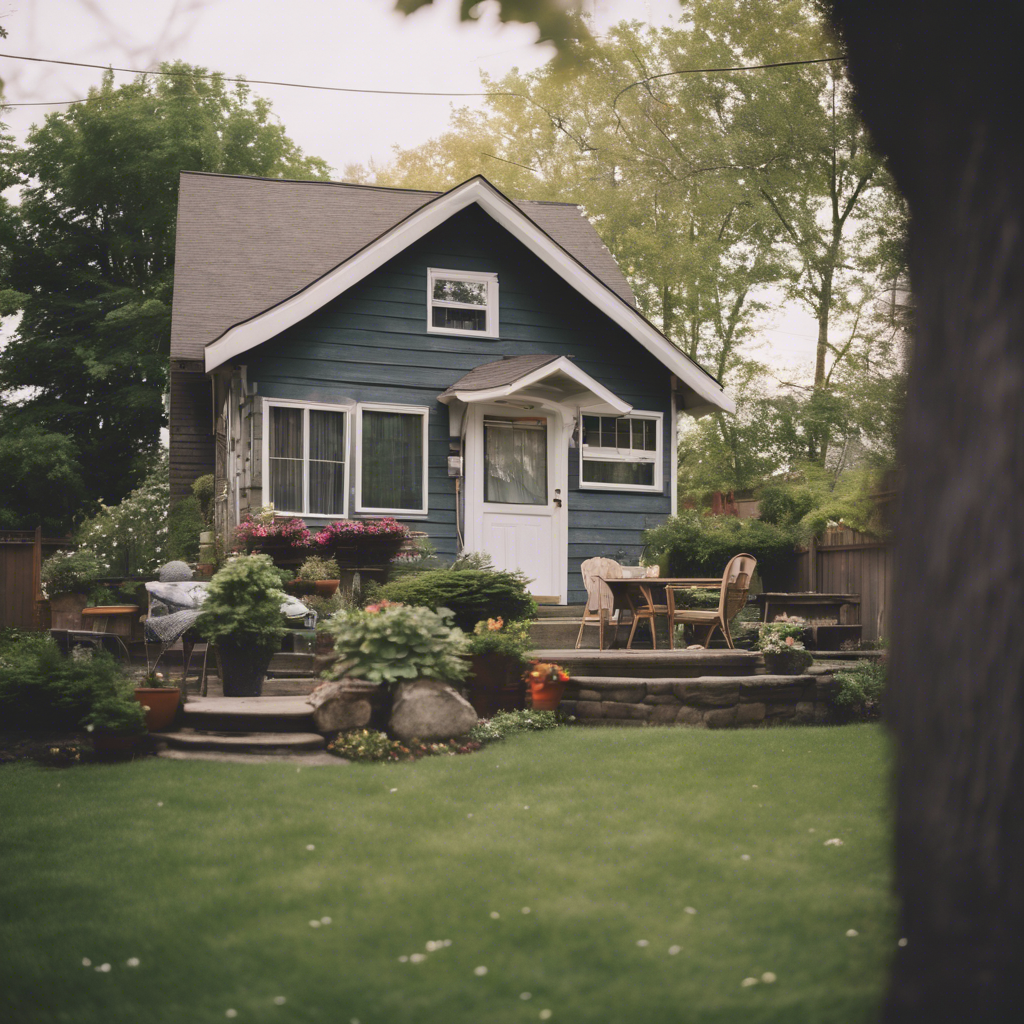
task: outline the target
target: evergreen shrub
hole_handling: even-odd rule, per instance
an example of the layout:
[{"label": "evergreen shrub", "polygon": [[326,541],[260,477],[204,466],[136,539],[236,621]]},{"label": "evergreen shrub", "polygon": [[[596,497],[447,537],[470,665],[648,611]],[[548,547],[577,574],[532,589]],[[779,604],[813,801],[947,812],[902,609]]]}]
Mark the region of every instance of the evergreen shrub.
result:
[{"label": "evergreen shrub", "polygon": [[195,624],[196,628],[204,638],[212,641],[227,640],[235,645],[277,649],[285,631],[279,606],[287,597],[280,589],[281,577],[269,556],[257,554],[232,557],[214,576],[207,589],[207,595]]}]

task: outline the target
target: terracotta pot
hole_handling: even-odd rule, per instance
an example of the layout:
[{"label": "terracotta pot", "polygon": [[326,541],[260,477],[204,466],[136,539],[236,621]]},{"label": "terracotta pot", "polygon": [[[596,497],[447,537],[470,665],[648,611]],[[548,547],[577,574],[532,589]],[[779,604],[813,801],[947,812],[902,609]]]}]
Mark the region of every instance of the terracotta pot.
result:
[{"label": "terracotta pot", "polygon": [[315,582],[315,591],[317,595],[328,597],[332,596],[338,589],[340,585],[340,580],[319,580]]},{"label": "terracotta pot", "polygon": [[276,647],[263,647],[250,643],[236,643],[227,639],[221,639],[216,646],[218,662],[220,669],[224,697],[239,697],[260,696],[262,692],[262,684]]},{"label": "terracotta pot", "polygon": [[472,674],[463,685],[467,693],[467,697],[480,718],[491,718],[498,710],[520,710],[526,708],[526,686],[523,676],[523,667],[519,659],[502,654],[488,653],[470,656]]},{"label": "terracotta pot", "polygon": [[63,630],[82,630],[82,612],[87,604],[87,598],[84,594],[72,593],[66,593],[53,596],[49,602],[51,614],[51,628]]},{"label": "terracotta pot", "polygon": [[149,732],[154,732],[165,728],[173,723],[180,700],[180,689],[168,687],[164,688],[137,687],[134,692],[135,699],[142,705],[150,710],[145,711],[146,719],[146,725]]},{"label": "terracotta pot", "polygon": [[532,705],[534,710],[545,710],[556,711],[559,707],[566,684],[560,681],[550,682],[539,682],[531,680],[530,685]]},{"label": "terracotta pot", "polygon": [[214,563],[198,563],[196,567],[196,574],[201,577],[208,578],[213,576],[216,567]]}]

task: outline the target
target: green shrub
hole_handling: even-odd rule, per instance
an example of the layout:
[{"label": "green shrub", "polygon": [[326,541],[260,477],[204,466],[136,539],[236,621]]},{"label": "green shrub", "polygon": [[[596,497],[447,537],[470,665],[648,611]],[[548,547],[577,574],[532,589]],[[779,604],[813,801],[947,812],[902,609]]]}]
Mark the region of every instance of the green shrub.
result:
[{"label": "green shrub", "polygon": [[872,720],[881,717],[881,707],[887,676],[887,668],[884,661],[864,660],[852,668],[835,672],[833,678],[840,685],[830,699],[837,717],[843,720]]},{"label": "green shrub", "polygon": [[170,510],[167,521],[168,528],[167,553],[168,560],[179,560],[187,562],[197,562],[199,555],[199,533],[207,529],[207,524],[203,515],[200,500],[194,496],[189,496],[178,501]]},{"label": "green shrub", "polygon": [[477,569],[461,571],[434,570],[402,577],[386,584],[377,592],[386,600],[438,610],[444,608],[450,609],[459,628],[469,633],[480,620],[500,617],[507,621],[534,618],[537,607],[527,590],[528,579],[520,572],[495,572]]},{"label": "green shrub", "polygon": [[664,576],[683,577],[708,577],[721,576],[730,558],[741,552],[749,553],[757,559],[757,571],[766,590],[785,590],[795,563],[794,534],[790,529],[757,520],[742,520],[732,516],[705,516],[695,510],[687,510],[643,534],[647,547],[646,557],[657,561]]},{"label": "green shrub", "polygon": [[214,576],[209,585],[196,626],[201,635],[212,641],[228,639],[235,643],[277,648],[284,633],[280,606],[287,596],[280,590],[281,576],[268,555],[233,556]]},{"label": "green shrub", "polygon": [[318,615],[318,626],[348,606],[340,590],[329,596],[315,595],[306,595],[301,598],[303,604]]},{"label": "green shrub", "polygon": [[353,677],[371,682],[389,684],[420,679],[459,682],[469,673],[469,663],[460,656],[468,649],[464,632],[450,624],[450,614],[445,610],[434,612],[430,608],[385,603],[335,615],[324,628],[333,637],[338,659],[329,671],[329,678]]},{"label": "green shrub", "polygon": [[497,741],[518,733],[551,730],[568,724],[575,719],[559,711],[526,710],[499,711],[489,720],[480,723],[470,730],[469,738],[482,743]]},{"label": "green shrub", "polygon": [[206,529],[212,529],[214,512],[215,484],[214,474],[206,474],[197,478],[192,485],[193,496],[198,500]]},{"label": "green shrub", "polygon": [[102,567],[97,554],[89,548],[82,548],[76,551],[59,550],[42,563],[40,577],[47,598],[66,593],[88,593],[94,588],[96,579],[101,575]]},{"label": "green shrub", "polygon": [[341,571],[337,561],[333,558],[324,558],[317,556],[310,556],[304,560],[297,574],[297,578],[306,581],[316,581],[339,580]]},{"label": "green shrub", "polygon": [[463,551],[454,560],[448,568],[452,571],[459,571],[476,570],[494,572],[495,568],[492,556],[485,552],[469,552]]},{"label": "green shrub", "polygon": [[90,732],[97,731],[110,732],[128,735],[146,732],[145,712],[141,704],[131,696],[123,693],[102,694],[95,700],[89,713],[83,720],[86,730]]},{"label": "green shrub", "polygon": [[135,702],[133,697],[134,685],[117,661],[107,653],[84,650],[66,658],[48,636],[31,636],[5,646],[0,653],[0,719],[6,728],[17,730],[43,730],[66,731],[81,727],[100,701]]},{"label": "green shrub", "polygon": [[516,659],[525,666],[533,646],[530,634],[530,620],[506,622],[500,618],[492,618],[477,623],[468,639],[470,653],[475,655],[496,654]]},{"label": "green shrub", "polygon": [[759,517],[762,522],[782,526],[791,526],[798,522],[814,508],[816,498],[809,489],[788,487],[770,484],[763,487],[759,495]]}]

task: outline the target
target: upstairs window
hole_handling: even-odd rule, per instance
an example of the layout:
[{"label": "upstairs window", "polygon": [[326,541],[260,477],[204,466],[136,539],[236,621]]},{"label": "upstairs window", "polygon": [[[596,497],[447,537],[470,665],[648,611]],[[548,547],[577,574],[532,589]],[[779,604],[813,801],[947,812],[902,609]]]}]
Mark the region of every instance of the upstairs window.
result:
[{"label": "upstairs window", "polygon": [[628,416],[616,417],[583,415],[582,421],[580,488],[593,489],[660,492],[662,488],[662,414],[635,411]]},{"label": "upstairs window", "polygon": [[498,280],[496,274],[431,269],[428,273],[428,332],[437,333],[498,337]]}]

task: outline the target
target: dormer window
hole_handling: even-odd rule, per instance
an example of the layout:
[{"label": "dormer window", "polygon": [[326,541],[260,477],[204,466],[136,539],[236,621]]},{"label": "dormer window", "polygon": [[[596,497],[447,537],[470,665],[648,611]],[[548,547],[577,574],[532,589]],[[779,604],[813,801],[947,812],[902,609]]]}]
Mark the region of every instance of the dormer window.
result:
[{"label": "dormer window", "polygon": [[498,337],[498,279],[496,274],[430,269],[428,273],[428,332],[487,337]]}]

